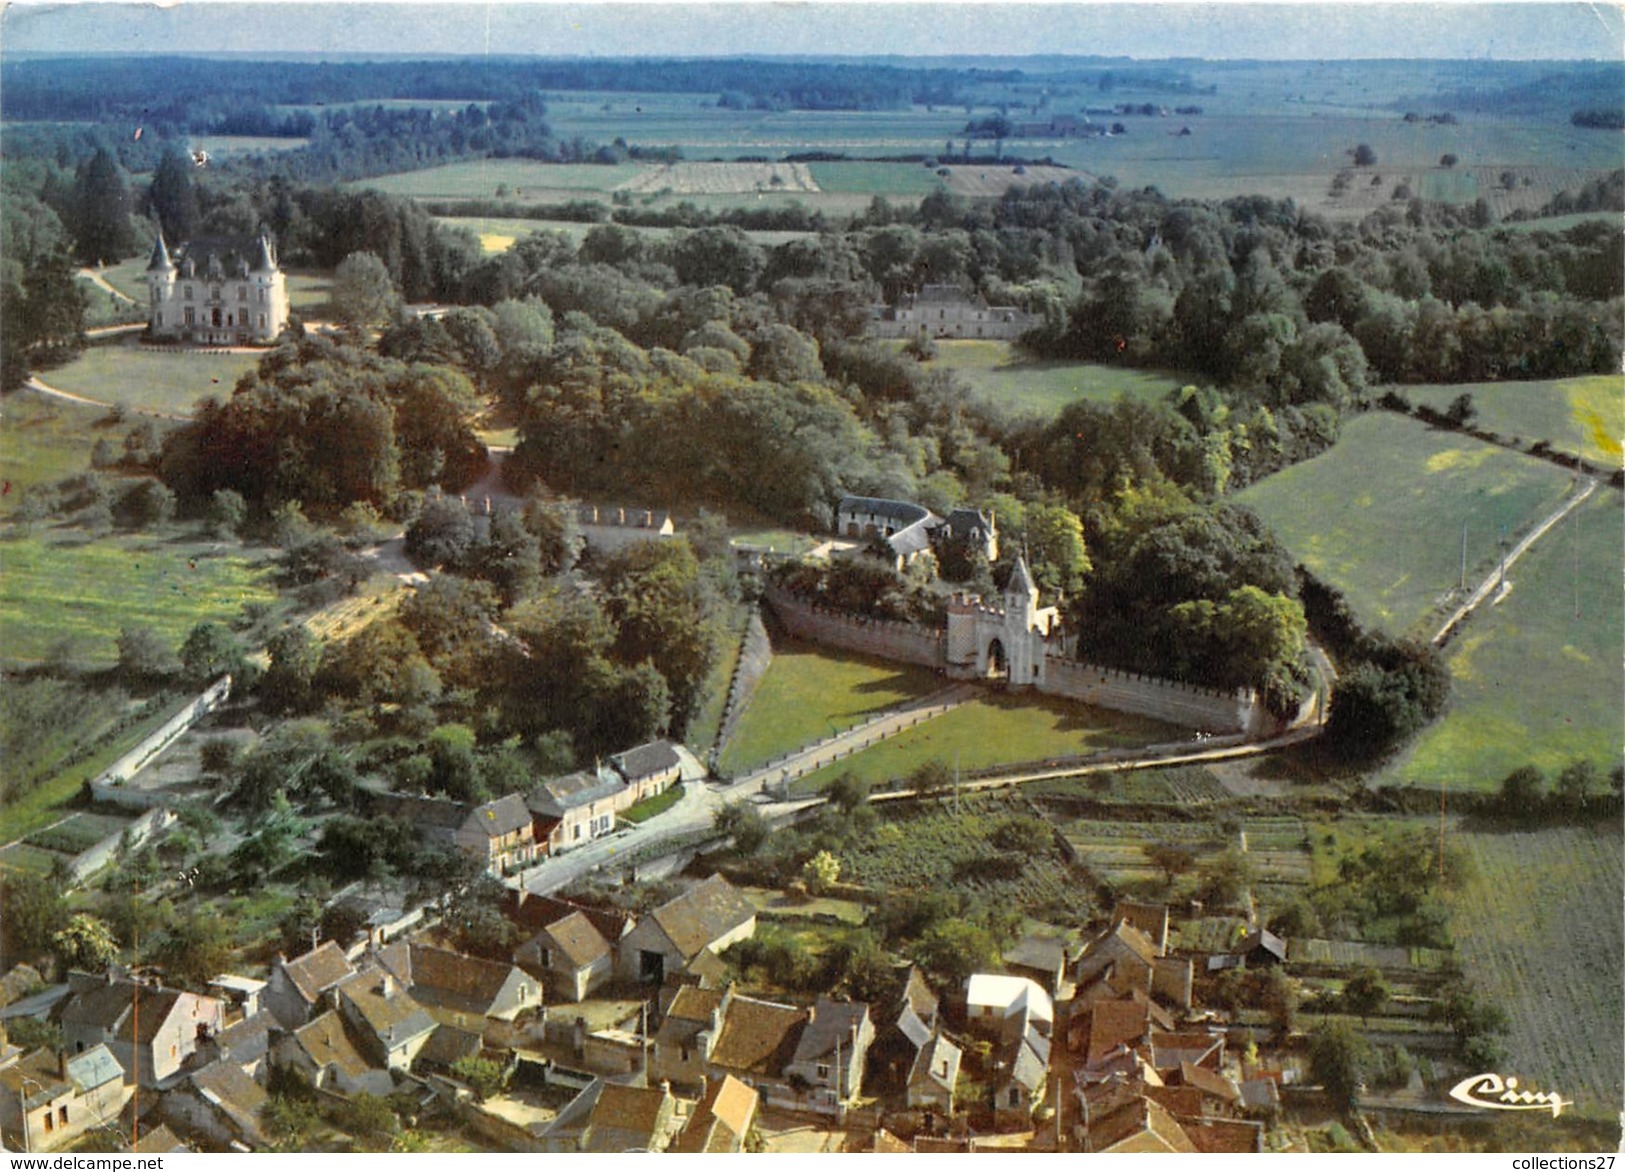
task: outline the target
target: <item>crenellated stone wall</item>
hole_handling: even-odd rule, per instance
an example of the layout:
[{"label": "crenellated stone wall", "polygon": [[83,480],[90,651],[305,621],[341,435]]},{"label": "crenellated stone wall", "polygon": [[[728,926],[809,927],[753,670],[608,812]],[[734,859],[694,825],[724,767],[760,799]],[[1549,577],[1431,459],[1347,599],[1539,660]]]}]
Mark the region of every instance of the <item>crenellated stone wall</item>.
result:
[{"label": "crenellated stone wall", "polygon": [[[1228,692],[1088,664],[1051,654],[1035,690],[1103,708],[1144,716],[1216,734],[1240,732],[1254,737],[1268,731],[1268,715],[1251,690]],[[946,632],[930,630],[913,624],[865,620],[823,608],[779,590],[769,590],[765,598],[782,625],[795,636],[854,652],[942,669],[949,675],[969,679],[964,663],[950,657]],[[963,657],[965,647],[955,649]]]}]

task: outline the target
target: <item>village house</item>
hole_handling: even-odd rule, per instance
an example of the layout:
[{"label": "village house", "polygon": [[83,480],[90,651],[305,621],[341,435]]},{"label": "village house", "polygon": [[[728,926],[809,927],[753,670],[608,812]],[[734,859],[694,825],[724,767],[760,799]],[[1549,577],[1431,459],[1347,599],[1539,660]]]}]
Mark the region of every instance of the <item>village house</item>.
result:
[{"label": "village house", "polygon": [[934,1034],[920,1048],[905,1081],[905,1102],[908,1107],[951,1116],[955,1107],[955,1092],[963,1055],[959,1046],[941,1034]]},{"label": "village house", "polygon": [[78,1054],[105,1042],[127,1079],[144,1087],[158,1085],[177,1073],[197,1049],[200,1041],[218,1033],[223,1026],[223,1006],[219,999],[124,979],[75,973],[69,976],[73,991],[64,1003],[59,1018],[65,1047]]},{"label": "village house", "polygon": [[393,1079],[387,1070],[370,1064],[350,1036],[342,1016],[335,1010],[329,1010],[298,1029],[279,1033],[272,1041],[273,1059],[279,1067],[298,1071],[317,1089],[330,1090],[347,1098],[364,1092],[385,1097],[395,1089]]},{"label": "village house", "polygon": [[354,1030],[357,1043],[370,1062],[393,1071],[407,1071],[436,1029],[436,1022],[424,1008],[400,986],[399,981],[389,971],[374,970],[358,974],[336,988],[337,1007],[349,1027]]},{"label": "village house", "polygon": [[482,862],[485,872],[496,879],[529,865],[541,856],[535,840],[532,814],[519,794],[510,794],[473,808],[453,834],[453,843]]},{"label": "village house", "polygon": [[163,1109],[166,1122],[204,1147],[218,1151],[262,1150],[269,1146],[269,1139],[261,1128],[260,1111],[269,1100],[267,1091],[230,1061],[222,1059],[191,1073],[178,1085],[163,1095]]},{"label": "village house", "polygon": [[0,1034],[0,1135],[10,1151],[41,1152],[68,1146],[91,1128],[116,1124],[130,1092],[125,1085],[125,1073],[106,1044],[98,1044],[80,1053],[55,1052],[45,1047],[23,1056],[16,1048],[5,1044]]},{"label": "village house", "polygon": [[146,272],[150,301],[149,332],[154,338],[212,345],[262,345],[271,343],[287,325],[289,310],[286,280],[267,236],[244,240],[195,239],[179,247],[173,260],[161,233],[156,240]]},{"label": "village house", "polygon": [[616,813],[630,804],[624,801],[626,785],[621,775],[611,768],[600,766],[543,782],[527,796],[526,804],[533,817],[535,842],[545,845],[547,853],[556,854],[609,834],[614,828]]},{"label": "village house", "polygon": [[724,1154],[744,1151],[757,1117],[761,1098],[755,1089],[730,1075],[710,1084],[701,1096],[681,1134],[668,1150],[679,1154]]},{"label": "village house", "polygon": [[594,552],[612,554],[638,542],[671,538],[677,533],[669,512],[648,509],[613,506],[583,505],[578,510],[577,519],[585,545]]},{"label": "village house", "polygon": [[1030,1124],[1033,1114],[1042,1103],[1046,1094],[1051,1046],[1050,1037],[1038,1029],[1035,1022],[1024,1018],[1022,1030],[1017,1038],[996,1048],[993,1059],[995,1077],[990,1081],[996,1127],[1021,1130]]},{"label": "village house", "polygon": [[377,950],[374,957],[381,968],[394,977],[413,1000],[439,1022],[479,1031],[487,1021],[512,1021],[523,1011],[543,1004],[541,984],[515,965],[486,960],[423,944],[402,941]]},{"label": "village house", "polygon": [[683,986],[676,988],[651,1042],[649,1064],[650,1076],[667,1080],[682,1087],[698,1087],[706,1081],[707,1061],[721,1030],[723,1015],[734,996],[732,985],[722,990],[704,989],[697,986]]},{"label": "village house", "polygon": [[846,1002],[820,997],[809,1012],[808,1019],[784,1072],[787,1080],[804,1084],[802,1108],[822,1113],[841,1113],[849,1103],[860,1095],[867,1057],[875,1032],[867,1004]]},{"label": "village house", "polygon": [[542,1133],[547,1153],[623,1153],[664,1151],[688,1120],[688,1103],[673,1096],[669,1082],[650,1087],[622,1085],[595,1079],[558,1114]]},{"label": "village house", "polygon": [[892,305],[872,306],[868,336],[880,338],[988,339],[1015,340],[1041,323],[1040,317],[1011,306],[991,306],[980,293],[969,293],[954,284],[924,284],[918,292],[903,295]]},{"label": "village house", "polygon": [[626,802],[629,806],[660,794],[681,778],[682,762],[676,747],[668,740],[655,740],[611,756],[608,762],[623,779],[628,791]]},{"label": "village house", "polygon": [[720,1029],[710,1046],[706,1063],[706,1079],[718,1079],[729,1073],[755,1087],[768,1102],[802,1110],[808,1106],[799,1090],[791,1085],[787,1070],[811,1015],[806,1009],[740,996],[730,998],[721,1016]]},{"label": "village house", "polygon": [[663,983],[669,974],[680,971],[707,949],[719,954],[730,945],[753,935],[756,927],[756,909],[722,875],[713,875],[644,916],[619,944],[617,970],[623,979],[647,983]]},{"label": "village house", "polygon": [[939,999],[916,966],[909,966],[900,990],[877,1031],[877,1036],[871,1051],[871,1067],[886,1085],[893,1089],[909,1078],[921,1051],[938,1031]]},{"label": "village house", "polygon": [[1034,981],[1053,999],[1061,997],[1065,982],[1067,961],[1067,946],[1064,940],[1053,936],[1030,934],[1023,937],[1004,951],[1003,958],[1005,965],[1013,975],[1025,977]]},{"label": "village house", "polygon": [[612,979],[614,971],[614,950],[584,913],[576,911],[548,925],[514,950],[515,963],[545,981],[549,995],[556,1001],[577,1002],[586,999]]},{"label": "village house", "polygon": [[966,1021],[973,1032],[1008,1042],[1021,1036],[1029,1024],[1047,1037],[1054,1028],[1054,1007],[1049,995],[1032,980],[1022,977],[978,973],[968,977],[966,985]]},{"label": "village house", "polygon": [[265,1005],[285,1028],[295,1028],[311,1020],[325,1003],[323,998],[337,985],[353,976],[356,970],[335,942],[327,941],[289,962],[279,954],[272,962],[266,988],[261,995]]}]

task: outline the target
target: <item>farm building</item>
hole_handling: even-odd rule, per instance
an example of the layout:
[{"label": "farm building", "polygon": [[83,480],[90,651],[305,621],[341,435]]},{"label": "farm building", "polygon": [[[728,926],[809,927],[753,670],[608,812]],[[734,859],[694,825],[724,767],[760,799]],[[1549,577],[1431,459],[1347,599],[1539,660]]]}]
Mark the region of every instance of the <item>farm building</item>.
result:
[{"label": "farm building", "polygon": [[269,240],[263,234],[254,240],[198,239],[179,247],[173,259],[160,232],[146,271],[150,300],[149,331],[153,337],[213,345],[269,344],[287,324],[289,309],[286,281]]},{"label": "farm building", "polygon": [[873,306],[868,336],[880,338],[911,338],[919,336],[937,338],[1014,340],[1040,323],[1037,316],[1011,306],[990,306],[981,294],[968,294],[956,284],[926,284],[917,293],[905,294],[892,306]]}]

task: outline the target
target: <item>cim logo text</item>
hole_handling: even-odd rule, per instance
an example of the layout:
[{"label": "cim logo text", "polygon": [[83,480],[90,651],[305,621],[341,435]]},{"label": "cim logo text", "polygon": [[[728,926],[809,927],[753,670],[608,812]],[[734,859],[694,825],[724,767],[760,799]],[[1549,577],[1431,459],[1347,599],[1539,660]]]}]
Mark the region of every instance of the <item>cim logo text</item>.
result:
[{"label": "cim logo text", "polygon": [[1451,1089],[1449,1096],[1459,1102],[1477,1108],[1495,1110],[1550,1110],[1554,1118],[1559,1116],[1562,1108],[1573,1105],[1572,1101],[1564,1100],[1556,1093],[1533,1092],[1519,1089],[1519,1081],[1515,1076],[1503,1079],[1499,1074],[1483,1073],[1464,1079]]}]

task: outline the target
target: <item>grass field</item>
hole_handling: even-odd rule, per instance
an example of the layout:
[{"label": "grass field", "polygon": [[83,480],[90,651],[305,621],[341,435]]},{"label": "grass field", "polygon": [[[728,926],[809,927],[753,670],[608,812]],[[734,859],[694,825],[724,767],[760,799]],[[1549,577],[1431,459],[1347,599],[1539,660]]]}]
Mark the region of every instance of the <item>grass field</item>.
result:
[{"label": "grass field", "polygon": [[1450,707],[1385,774],[1385,779],[1432,787],[1444,781],[1452,788],[1491,789],[1512,769],[1530,762],[1554,774],[1571,757],[1588,756],[1605,772],[1616,762],[1625,734],[1621,700],[1625,687],[1625,589],[1620,578],[1625,555],[1620,498],[1615,490],[1600,488],[1599,493],[1531,548],[1509,573],[1511,591],[1500,603],[1480,609],[1450,644],[1447,655],[1454,682]]},{"label": "grass field", "polygon": [[[20,498],[21,490],[88,470],[91,450],[96,440],[104,436],[116,444],[122,442],[124,430],[110,423],[106,410],[42,396],[26,390],[6,396],[0,406],[0,476],[11,488],[0,504],[8,512]],[[48,380],[55,372],[45,372],[43,376]]]},{"label": "grass field", "polygon": [[[527,235],[540,231],[561,233],[578,244],[595,225],[576,222],[494,217],[459,217],[435,217],[438,221],[449,226],[468,229],[478,236],[483,250],[488,253],[504,252]],[[747,231],[746,236],[764,247],[771,247],[806,236],[810,233],[787,231]],[[668,237],[675,230],[663,228],[636,228],[639,233],[657,239]]]},{"label": "grass field", "polygon": [[790,638],[774,640],[774,657],[718,764],[725,775],[739,772],[861,722],[883,710],[930,693],[941,683],[929,669],[852,656],[838,656]]},{"label": "grass field", "polygon": [[1621,436],[1625,431],[1625,379],[1618,375],[1598,375],[1558,380],[1447,385],[1410,386],[1395,388],[1413,404],[1444,411],[1459,394],[1470,393],[1478,413],[1475,426],[1509,437],[1517,437],[1525,443],[1546,440],[1555,452],[1573,454],[1577,448],[1586,460],[1607,468],[1619,467],[1622,453]]},{"label": "grass field", "polygon": [[268,570],[250,565],[240,554],[216,552],[213,543],[158,539],[148,535],[118,535],[95,539],[76,531],[56,531],[8,541],[0,549],[5,569],[0,578],[0,644],[9,663],[38,662],[59,640],[79,641],[91,663],[106,666],[116,659],[115,642],[122,626],[147,626],[176,648],[197,621],[224,621],[237,615],[246,602],[274,600]]},{"label": "grass field", "polygon": [[457,163],[358,181],[345,186],[372,189],[422,199],[498,199],[498,187],[507,189],[499,197],[537,203],[599,197],[608,202],[608,193],[649,170],[644,164],[634,163],[610,165],[544,163],[520,159],[488,159]]},{"label": "grass field", "polygon": [[1351,419],[1332,450],[1274,475],[1244,490],[1237,499],[1258,511],[1296,558],[1344,591],[1361,619],[1396,633],[1417,630],[1459,583],[1463,523],[1467,529],[1467,575],[1470,583],[1496,565],[1503,536],[1514,541],[1558,505],[1569,490],[1573,475],[1548,463],[1382,411]]},{"label": "grass field", "polygon": [[135,410],[166,415],[187,416],[196,402],[207,395],[228,398],[239,377],[257,367],[258,354],[220,354],[183,350],[148,350],[122,345],[88,347],[76,360],[41,375],[48,386],[102,402],[123,404]]},{"label": "grass field", "polygon": [[1503,834],[1463,833],[1456,840],[1476,865],[1474,877],[1452,898],[1453,930],[1462,967],[1491,1002],[1502,1007],[1511,1019],[1504,1070],[1533,1087],[1560,1092],[1580,1109],[1616,1117],[1625,1090],[1620,1039],[1625,1032],[1621,971],[1625,937],[1621,903],[1622,847],[1618,823],[1592,828],[1562,828]]},{"label": "grass field", "polygon": [[847,770],[875,784],[905,777],[923,762],[937,760],[967,771],[1012,762],[1037,761],[1107,749],[1179,740],[1188,735],[1183,730],[1151,720],[1038,695],[1017,695],[989,692],[942,715],[795,781],[791,789],[797,793],[813,793]]},{"label": "grass field", "polygon": [[1030,360],[1009,343],[996,341],[938,340],[936,358],[924,364],[927,369],[953,371],[980,399],[1018,414],[1052,417],[1068,404],[1079,399],[1110,403],[1120,395],[1139,400],[1159,400],[1188,381],[1178,374],[1126,369],[1090,363]]},{"label": "grass field", "polygon": [[238,135],[191,135],[188,140],[191,149],[206,151],[210,156],[223,158],[233,156],[265,152],[272,153],[298,149],[308,145],[309,140],[304,138],[274,137]]}]

